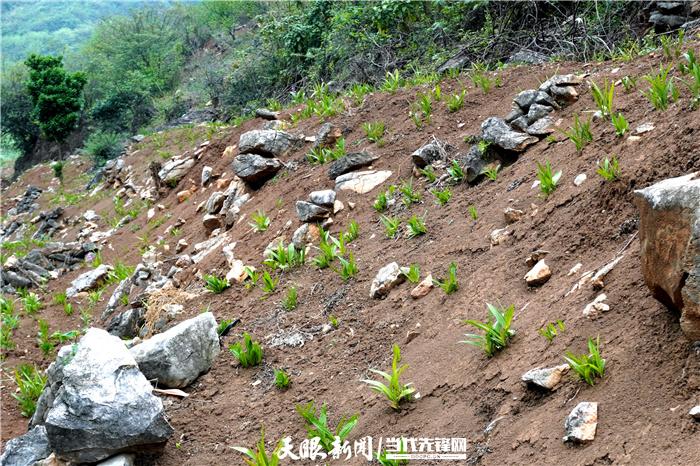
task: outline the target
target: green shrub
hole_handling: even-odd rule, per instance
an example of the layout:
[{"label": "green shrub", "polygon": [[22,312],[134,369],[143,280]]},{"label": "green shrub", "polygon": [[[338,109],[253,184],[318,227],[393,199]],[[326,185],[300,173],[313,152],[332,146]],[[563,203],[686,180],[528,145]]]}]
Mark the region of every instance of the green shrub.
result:
[{"label": "green shrub", "polygon": [[251,216],[253,221],[248,224],[253,228],[254,231],[259,232],[264,232],[269,228],[271,221],[270,217],[266,215],[263,210],[259,210]]},{"label": "green shrub", "polygon": [[465,174],[463,169],[457,160],[452,160],[451,165],[446,169],[453,183],[456,184],[464,180],[465,178]]},{"label": "green shrub", "polygon": [[414,215],[407,221],[409,236],[408,234],[409,238],[412,238],[423,235],[427,233],[427,228],[425,224],[424,218]]},{"label": "green shrub", "polygon": [[620,173],[619,164],[617,157],[614,154],[611,159],[607,157],[601,162],[600,160],[598,163],[598,167],[596,172],[606,181],[613,181],[618,178]]},{"label": "green shrub", "polygon": [[447,106],[449,112],[454,112],[458,111],[463,108],[466,91],[462,90],[461,92],[448,97],[446,102]]},{"label": "green shrub", "polygon": [[612,115],[615,84],[612,82],[609,83],[606,78],[603,84],[602,90],[595,82],[591,82],[591,91],[593,100],[604,118]]},{"label": "green shrub", "polygon": [[268,271],[264,271],[262,275],[262,286],[261,284],[262,289],[265,294],[269,294],[273,293],[276,289],[279,282],[279,277],[272,277]]},{"label": "green shrub", "polygon": [[558,182],[562,175],[562,171],[559,171],[553,175],[551,166],[548,160],[544,165],[537,163],[537,177],[540,182],[539,187],[541,192],[546,196],[552,193],[556,189]]},{"label": "green shrub", "polygon": [[400,225],[400,219],[397,217],[390,217],[383,215],[380,217],[380,221],[383,225],[385,229],[385,233],[388,238],[395,238],[398,232]]},{"label": "green shrub", "polygon": [[52,169],[54,177],[55,178],[59,179],[59,180],[62,184],[63,180],[63,174],[64,162],[62,161],[55,161],[50,164]]},{"label": "green shrub", "polygon": [[412,283],[418,283],[420,280],[420,269],[418,265],[416,264],[411,264],[407,272],[402,272],[403,275]]},{"label": "green shrub", "polygon": [[570,130],[558,130],[562,133],[574,143],[577,151],[580,152],[587,144],[593,140],[593,136],[590,129],[590,119],[585,122],[580,122],[578,115],[574,115],[574,122]]},{"label": "green shrub", "polygon": [[305,249],[297,250],[292,242],[285,247],[281,242],[276,248],[270,251],[268,258],[263,261],[264,264],[274,269],[278,269],[284,272],[293,268],[302,266],[305,262]]},{"label": "green shrub", "polygon": [[452,196],[452,193],[449,188],[446,188],[442,190],[433,189],[431,192],[436,198],[439,204],[443,206],[448,203]]},{"label": "green shrub", "polygon": [[393,93],[397,91],[401,87],[404,85],[404,80],[401,76],[400,72],[398,69],[391,72],[387,72],[383,83],[381,87],[382,91]]},{"label": "green shrub", "polygon": [[27,364],[23,364],[15,369],[14,374],[15,381],[20,392],[11,394],[18,402],[22,416],[27,417],[31,417],[36,410],[36,403],[46,384],[47,378],[41,374],[35,366]]},{"label": "green shrub", "polygon": [[644,94],[656,110],[665,111],[669,106],[673,102],[678,98],[679,94],[677,89],[673,83],[673,78],[668,76],[671,69],[671,65],[665,67],[661,66],[657,75],[647,75],[643,78],[651,85]]},{"label": "green shrub", "polygon": [[286,296],[282,302],[282,307],[287,311],[291,311],[297,308],[298,302],[298,294],[297,289],[294,285],[288,289]]},{"label": "green shrub", "polygon": [[448,269],[448,277],[442,281],[435,279],[433,281],[434,285],[439,286],[447,295],[452,294],[458,290],[457,271],[457,267],[456,263],[452,262]]},{"label": "green shrub", "polygon": [[373,205],[373,208],[378,212],[382,212],[387,209],[388,203],[387,193],[383,192],[379,194],[378,195]]},{"label": "green shrub", "polygon": [[215,294],[219,294],[226,290],[230,285],[227,279],[214,275],[204,275],[203,279],[205,283],[205,288]]},{"label": "green shrub", "polygon": [[512,305],[504,310],[498,308],[490,304],[487,304],[488,309],[494,319],[493,322],[482,322],[475,320],[467,320],[466,323],[484,332],[484,335],[474,334],[464,334],[469,339],[460,342],[479,347],[490,357],[494,355],[496,351],[504,349],[509,343],[511,338],[516,333],[510,328],[514,313],[514,306]]},{"label": "green shrub", "polygon": [[546,325],[538,330],[538,333],[548,340],[550,344],[558,334],[558,333],[565,330],[565,326],[563,321],[559,320],[555,322],[551,322]]},{"label": "green shrub", "polygon": [[248,466],[278,466],[280,460],[278,455],[283,447],[283,441],[278,442],[276,447],[269,456],[266,451],[264,429],[261,432],[261,436],[260,440],[256,446],[256,451],[247,448],[235,446],[230,447],[248,457],[243,459]]},{"label": "green shrub", "polygon": [[468,212],[473,221],[476,221],[478,218],[478,213],[476,208],[474,205],[470,205],[468,208]]},{"label": "green shrub", "polygon": [[350,279],[355,277],[359,271],[359,270],[356,264],[354,256],[352,252],[350,252],[347,259],[339,256],[338,259],[341,263],[341,267],[339,271],[339,274],[344,281],[348,281]]},{"label": "green shrub", "polygon": [[588,343],[589,354],[577,356],[570,352],[567,352],[564,358],[569,365],[579,376],[579,377],[590,385],[595,385],[595,378],[603,378],[605,373],[606,360],[601,357],[599,349],[600,341],[599,336],[595,341],[589,338]]},{"label": "green shrub", "polygon": [[282,369],[275,369],[274,371],[275,385],[278,389],[283,390],[288,388],[291,382],[290,378],[286,372]]},{"label": "green shrub", "polygon": [[347,418],[343,417],[339,420],[335,430],[332,430],[328,424],[327,406],[324,403],[318,413],[314,401],[310,401],[308,404],[296,406],[296,410],[305,422],[308,438],[319,438],[319,445],[329,453],[333,448],[333,444],[338,436],[341,446],[345,440],[357,424],[359,416],[354,415]]},{"label": "green shrub", "polygon": [[229,346],[229,350],[232,354],[239,362],[242,367],[246,368],[258,365],[261,363],[263,356],[263,351],[259,343],[253,341],[250,335],[246,331],[243,334],[243,343],[237,342]]},{"label": "green shrub", "polygon": [[385,123],[378,121],[380,122],[367,122],[362,124],[362,128],[364,131],[368,140],[371,142],[378,143],[382,140],[385,132]]},{"label": "green shrub", "polygon": [[370,371],[384,378],[388,382],[388,386],[379,381],[371,380],[363,380],[361,381],[369,385],[371,389],[385,396],[394,410],[399,410],[401,402],[411,400],[415,390],[411,383],[403,384],[400,381],[400,377],[404,371],[408,368],[408,365],[399,366],[401,359],[400,350],[397,344],[393,344],[393,356],[392,360],[391,373],[384,372],[379,370],[370,369]]},{"label": "green shrub", "polygon": [[403,183],[399,188],[402,195],[402,200],[405,206],[409,207],[412,204],[420,202],[421,196],[419,192],[413,188],[412,179],[411,179]]},{"label": "green shrub", "polygon": [[622,114],[619,111],[616,115],[612,115],[611,120],[613,125],[615,129],[616,135],[621,138],[627,131],[629,127],[629,124]]},{"label": "green shrub", "polygon": [[109,160],[113,159],[119,156],[123,148],[122,138],[118,133],[97,131],[89,135],[84,144],[83,150],[91,157],[97,166],[101,166]]}]

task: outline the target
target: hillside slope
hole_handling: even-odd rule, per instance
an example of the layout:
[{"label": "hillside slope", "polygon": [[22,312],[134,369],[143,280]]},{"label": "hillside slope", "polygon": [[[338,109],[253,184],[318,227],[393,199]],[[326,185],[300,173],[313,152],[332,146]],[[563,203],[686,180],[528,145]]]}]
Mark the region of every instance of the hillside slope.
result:
[{"label": "hillside slope", "polygon": [[[345,283],[332,269],[319,270],[311,264],[279,274],[278,289],[268,296],[258,287],[248,288],[236,283],[219,295],[204,290],[201,274],[226,274],[230,267],[220,248],[176,274],[179,287],[170,298],[185,307],[173,320],[180,321],[210,309],[217,319],[242,319],[223,340],[226,347],[248,332],[264,346],[263,365],[243,370],[225,348],[210,371],[186,389],[189,398],[164,398],[165,409],[176,432],[162,455],[144,460],[151,465],[239,464],[241,455],[230,446],[254,446],[264,425],[268,444],[290,435],[296,447],[307,434],[294,406],[309,401],[328,404],[332,426],[342,415],[359,414],[359,422],[350,437],[466,437],[469,443],[468,464],[699,464],[698,425],[686,412],[700,401],[700,350],[683,337],[676,316],[651,296],[640,271],[633,190],[700,169],[700,117],[683,97],[665,112],[655,111],[640,91],[647,88],[641,76],[657,69],[664,57],[656,53],[629,63],[566,63],[504,69],[501,84],[486,95],[463,76],[441,81],[442,101],[434,102],[431,122],[418,130],[408,116],[417,92],[429,93],[433,86],[370,93],[359,106],[346,101],[346,111],[325,120],[342,129],[348,153],[363,150],[381,156],[371,167],[393,173],[385,183],[365,195],[340,190],[337,197],[344,205],[328,228],[334,237],[354,220],[359,224],[359,237],[347,246],[356,258],[359,274]],[[580,152],[559,133],[537,142],[499,172],[497,180],[451,186],[452,198],[444,207],[437,204],[426,179],[415,176],[411,153],[435,137],[466,153],[465,137],[479,135],[481,122],[488,117],[506,115],[517,92],[536,87],[549,76],[568,73],[584,74],[597,83],[629,76],[638,77],[638,89],[626,94],[619,85],[614,107],[630,121],[630,134],[618,139],[609,121],[595,118],[590,126],[595,139]],[[263,127],[264,121],[256,118],[237,127],[194,127],[153,135],[132,146],[124,161],[138,187],[148,183],[148,163],[204,146],[200,157],[176,186],[169,186],[150,222],[143,207],[133,221],[102,241],[101,262],[134,266],[141,261],[139,247],[153,246],[166,272],[177,259],[176,243],[183,239],[189,244],[183,253],[194,254],[193,246],[209,238],[196,207],[218,189],[215,182],[199,188],[202,168],[209,165],[220,179],[230,179],[241,133]],[[261,270],[265,246],[281,235],[287,245],[299,224],[293,204],[313,191],[335,188],[325,166],[307,163],[310,142],[282,158],[287,168],[252,194],[227,236],[236,258]],[[564,352],[584,353],[587,339],[598,335],[607,364],[605,377],[591,387],[568,374],[558,389],[548,394],[525,387],[519,378],[529,369],[562,364]],[[9,392],[14,390],[11,369],[25,361],[47,366],[52,357],[43,357],[35,343],[36,322],[28,315],[15,333],[16,349],[7,352],[2,367],[2,441],[25,432],[26,424]],[[369,298],[370,285],[378,270],[394,260],[403,266],[418,264],[422,275],[443,279],[451,262],[457,263],[458,292],[447,296],[439,287],[417,301],[410,297],[412,283],[401,284],[382,300]],[[487,319],[486,303],[515,306],[515,337],[507,348],[490,359],[474,347],[458,343],[470,330],[464,319]],[[427,234],[414,238],[387,239],[373,204],[379,192],[411,180],[422,200],[406,208],[398,198],[389,213],[405,221],[414,214],[425,218]],[[368,369],[388,369],[393,343],[401,346],[403,362],[409,365],[402,379],[414,383],[421,397],[397,412],[359,380],[372,377]],[[99,231],[107,230],[116,209],[107,188],[94,196],[77,195],[65,209],[65,227],[54,239],[71,242],[85,223],[80,217],[88,208],[100,214]],[[30,184],[43,188],[38,212],[66,201],[45,165],[26,172],[3,193],[3,216]],[[581,400],[599,402],[596,440],[584,446],[562,443],[564,419]],[[45,306],[38,316],[50,322],[51,331],[78,328],[82,325],[79,311],[68,317],[50,298],[86,270],[89,265],[52,280],[39,293]],[[606,277],[604,290],[610,309],[592,320],[581,312],[600,292],[587,285],[568,295],[584,271],[599,269],[624,251],[624,257]],[[524,261],[534,250],[546,250],[552,277],[541,287],[528,287],[523,278],[530,268]],[[560,129],[569,128],[573,117],[596,110],[586,83],[582,85],[578,101],[552,114]],[[563,171],[558,189],[545,199],[535,187],[537,161]],[[79,193],[85,181],[86,161],[72,158],[66,168],[65,191]],[[595,173],[598,161],[616,153],[622,176],[607,183]],[[387,126],[382,145],[367,141],[362,123],[379,121]],[[287,129],[294,134],[315,135],[322,123],[314,116]],[[564,320],[566,328],[550,343],[537,332],[547,323]],[[271,216],[271,228],[258,234],[248,224],[259,209]],[[445,97],[467,89],[464,107],[453,114],[445,109]],[[284,368],[293,382],[286,392],[273,387],[273,369]],[[299,291],[299,306],[293,311],[282,310],[281,302],[292,285]],[[105,326],[98,318],[115,285],[109,285],[93,309],[92,325]],[[491,245],[490,233],[505,226],[513,233],[504,243]],[[525,212],[520,221],[507,225],[502,212],[509,207]],[[303,338],[303,346],[273,346],[289,335]],[[177,193],[193,186],[199,187],[183,202],[178,202]],[[633,129],[650,122],[654,130],[636,135]],[[588,179],[577,187],[572,180],[583,172]],[[89,312],[86,295],[75,306]],[[281,111],[284,120],[302,107]],[[577,263],[583,264],[578,274],[567,275]],[[173,235],[173,226],[180,217],[184,222]],[[476,207],[477,219],[470,217],[469,206]],[[327,327],[331,315],[339,325]]]}]

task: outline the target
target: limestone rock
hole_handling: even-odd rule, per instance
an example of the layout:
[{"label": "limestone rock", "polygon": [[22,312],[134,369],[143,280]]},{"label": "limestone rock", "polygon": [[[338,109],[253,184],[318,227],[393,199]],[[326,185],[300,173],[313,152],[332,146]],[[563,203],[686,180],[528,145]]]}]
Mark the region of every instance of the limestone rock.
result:
[{"label": "limestone rock", "polygon": [[572,441],[570,442],[582,443],[592,441],[595,436],[597,425],[598,402],[581,402],[573,409],[565,421],[565,428],[566,434],[563,438],[563,442]]},{"label": "limestone rock", "polygon": [[122,341],[100,329],[90,328],[77,345],[65,346],[59,352],[56,361],[48,368],[48,383],[37,404],[37,410],[32,420],[32,425],[44,425],[52,449],[60,459],[77,463],[97,462],[118,453],[139,452],[163,445],[174,431],[165,418],[161,399],[152,394],[152,387],[139,369],[135,361]]},{"label": "limestone rock", "polygon": [[221,219],[216,215],[207,214],[203,218],[202,223],[206,230],[210,232],[216,229],[221,227]]},{"label": "limestone rock", "polygon": [[317,205],[325,207],[333,207],[336,199],[336,192],[333,190],[324,190],[320,191],[314,191],[309,194],[309,201]]},{"label": "limestone rock", "polygon": [[342,136],[342,132],[340,128],[335,125],[329,122],[322,124],[316,136],[314,147],[326,147],[333,146]]},{"label": "limestone rock", "polygon": [[164,184],[169,184],[176,183],[185,176],[190,169],[194,166],[195,160],[191,158],[173,158],[164,164],[158,174],[159,177]]},{"label": "limestone rock", "polygon": [[279,115],[279,112],[272,111],[268,109],[264,108],[259,108],[255,110],[255,116],[262,119],[271,121],[273,120],[277,120]]},{"label": "limestone rock", "polygon": [[349,153],[331,163],[328,169],[328,175],[330,179],[335,179],[341,175],[372,164],[375,161],[379,159],[378,155],[373,154],[366,152],[357,152],[353,153]]},{"label": "limestone rock", "polygon": [[273,177],[283,166],[281,162],[274,158],[267,158],[257,154],[242,154],[235,158],[232,165],[234,173],[245,182],[256,187],[261,185],[266,181]]},{"label": "limestone rock", "polygon": [[491,245],[494,246],[498,245],[504,242],[512,235],[513,231],[511,231],[506,228],[500,228],[502,229],[497,229],[491,232],[490,237]]},{"label": "limestone rock", "polygon": [[700,420],[700,405],[698,405],[694,407],[688,412],[688,415],[697,420]]},{"label": "limestone rock", "polygon": [[222,208],[227,196],[222,192],[217,192],[212,193],[212,194],[207,201],[205,205],[205,209],[208,214],[216,214],[220,212]]},{"label": "limestone rock", "polygon": [[71,282],[71,286],[66,291],[67,297],[71,298],[81,292],[93,290],[103,283],[109,273],[112,269],[112,267],[106,264],[101,264],[96,268],[87,272],[82,274]]},{"label": "limestone rock", "polygon": [[329,217],[331,212],[329,209],[306,201],[297,201],[295,205],[296,212],[299,220],[306,223],[311,222],[319,221]]},{"label": "limestone rock", "polygon": [[586,305],[583,311],[583,315],[589,318],[593,318],[598,317],[600,313],[609,311],[610,306],[604,302],[607,298],[606,294],[602,293],[595,298],[592,302]]},{"label": "limestone rock", "polygon": [[551,271],[549,267],[545,262],[544,259],[540,259],[530,271],[526,274],[524,278],[528,286],[539,286],[547,282],[551,276]]},{"label": "limestone rock", "polygon": [[505,220],[507,224],[511,224],[517,222],[526,214],[521,210],[516,209],[509,207],[504,210],[504,214]]},{"label": "limestone rock", "polygon": [[396,262],[392,262],[379,270],[371,285],[370,292],[370,298],[379,299],[384,297],[396,286],[404,282],[406,278],[400,266]]},{"label": "limestone rock", "polygon": [[254,130],[241,134],[239,141],[239,150],[240,154],[249,154],[253,153],[268,157],[283,157],[287,155],[297,146],[298,142],[297,138],[286,132],[274,130]]},{"label": "limestone rock", "polygon": [[3,453],[0,457],[0,465],[5,466],[32,466],[37,462],[47,457],[51,454],[51,450],[45,427],[40,425],[35,427],[28,432],[5,443]]},{"label": "limestone rock", "polygon": [[536,368],[529,371],[522,375],[521,380],[526,383],[534,385],[550,390],[554,390],[561,380],[562,376],[570,369],[568,364],[561,365],[549,368]]},{"label": "limestone rock", "polygon": [[639,233],[642,271],[647,285],[651,290],[655,298],[667,305],[681,311],[680,325],[686,336],[692,340],[700,340],[700,171],[684,176],[663,180],[647,188],[635,191],[637,205],[640,211]]},{"label": "limestone rock", "polygon": [[447,158],[447,152],[445,148],[445,144],[437,142],[432,142],[421,147],[412,153],[411,156],[414,164],[419,168],[423,168],[428,165],[438,161],[445,161]]},{"label": "limestone rock", "polygon": [[294,232],[292,238],[292,242],[297,250],[303,250],[307,244],[312,243],[318,242],[320,239],[320,231],[319,227],[315,224],[304,223]]},{"label": "limestone rock", "polygon": [[384,170],[377,171],[373,170],[368,170],[370,171],[353,172],[342,175],[336,178],[336,191],[341,190],[349,190],[360,194],[364,194],[369,192],[384,182],[392,175],[392,171]]},{"label": "limestone rock", "polygon": [[514,131],[503,119],[496,117],[489,117],[481,124],[482,134],[482,139],[500,148],[508,151],[521,152],[534,143],[538,142],[538,138],[534,137],[522,132]]},{"label": "limestone rock", "polygon": [[202,170],[201,177],[201,186],[203,187],[207,185],[211,179],[212,178],[213,168],[209,166],[205,166]]},{"label": "limestone rock", "polygon": [[211,312],[205,312],[191,319],[187,320],[164,332],[156,335],[131,348],[130,352],[140,369],[147,379],[154,380],[160,386],[175,388],[182,388],[187,386],[191,383],[201,374],[209,370],[220,349],[216,321]]}]

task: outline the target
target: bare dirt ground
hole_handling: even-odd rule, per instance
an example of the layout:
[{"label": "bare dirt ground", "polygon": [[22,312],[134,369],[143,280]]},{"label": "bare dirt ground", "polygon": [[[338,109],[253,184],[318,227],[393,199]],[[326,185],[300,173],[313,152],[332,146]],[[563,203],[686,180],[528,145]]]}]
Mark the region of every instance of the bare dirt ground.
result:
[{"label": "bare dirt ground", "polygon": [[[466,437],[469,442],[468,464],[583,464],[700,465],[699,425],[686,415],[700,400],[700,366],[697,351],[681,334],[677,316],[651,297],[640,271],[632,191],[656,181],[700,169],[700,113],[688,109],[687,94],[663,113],[654,110],[640,91],[647,87],[641,76],[655,70],[663,59],[658,53],[629,63],[564,63],[504,70],[502,86],[485,95],[465,77],[441,82],[443,97],[468,88],[463,110],[448,114],[443,101],[434,104],[431,124],[418,131],[407,115],[419,89],[405,88],[393,94],[373,93],[362,104],[329,121],[344,129],[348,151],[367,150],[382,156],[372,168],[392,170],[392,178],[369,194],[338,193],[346,208],[336,215],[330,233],[345,230],[352,219],[360,224],[360,237],[350,245],[360,270],[357,278],[344,283],[333,270],[316,270],[311,264],[281,275],[278,291],[265,300],[262,291],[235,285],[218,296],[204,291],[199,273],[227,272],[224,254],[214,252],[191,270],[181,287],[199,296],[187,303],[182,320],[209,308],[217,318],[242,319],[224,341],[226,347],[247,331],[264,344],[264,363],[257,368],[241,369],[225,347],[212,369],[187,388],[189,399],[164,398],[167,413],[176,432],[161,456],[144,459],[145,463],[163,465],[242,464],[241,455],[229,447],[255,445],[263,425],[269,444],[290,435],[297,446],[307,433],[294,405],[311,401],[328,404],[332,425],[343,415],[359,414],[359,423],[350,437]],[[539,85],[548,75],[587,72],[596,83],[629,75],[639,78],[638,88],[627,95],[619,85],[614,103],[634,128],[645,122],[656,127],[635,142],[616,137],[608,120],[593,120],[594,141],[580,153],[561,134],[555,133],[556,142],[542,140],[501,171],[497,180],[452,187],[453,198],[446,206],[438,206],[422,178],[412,180],[423,196],[420,204],[393,210],[403,221],[414,214],[426,217],[428,234],[414,239],[387,239],[372,204],[380,190],[412,178],[411,153],[434,136],[466,151],[465,135],[478,135],[484,118],[507,114],[514,94]],[[309,145],[288,157],[300,163],[255,192],[230,233],[238,259],[260,266],[265,245],[281,234],[289,241],[298,224],[293,205],[312,191],[335,187],[324,166],[312,166],[303,160]],[[139,262],[139,238],[149,229],[152,244],[162,235],[171,248],[161,257],[168,260],[181,237],[193,245],[207,238],[196,208],[214,189],[200,190],[180,205],[174,194],[198,179],[204,164],[230,174],[233,156],[221,156],[226,146],[237,144],[240,133],[263,126],[259,119],[220,132],[183,182],[160,201],[173,216],[151,230],[144,215],[119,231],[102,251],[105,264],[120,260],[133,266]],[[530,368],[562,364],[564,352],[584,353],[587,338],[600,336],[603,357],[607,359],[606,377],[591,387],[568,374],[559,390],[542,394],[524,386],[519,377]],[[458,265],[459,291],[447,296],[438,288],[420,300],[410,298],[411,283],[402,284],[383,300],[369,299],[369,286],[378,269],[394,260],[402,265],[419,264],[423,276],[444,277],[451,261]],[[12,368],[24,361],[46,367],[51,361],[36,349],[34,319],[24,318],[14,337],[17,345],[2,364],[2,441],[20,434],[27,428],[13,398]],[[464,319],[487,319],[486,303],[515,304],[515,336],[510,346],[492,358],[458,341],[469,330]],[[400,345],[407,369],[403,380],[413,382],[422,396],[396,413],[360,380],[370,377],[369,368],[388,369],[393,342]],[[591,271],[610,261],[629,242],[624,257],[604,282],[610,310],[594,320],[584,317],[581,310],[599,294],[588,286],[564,297],[580,276],[566,276],[576,263]],[[581,401],[599,402],[599,422],[595,441],[582,447],[562,443],[564,417]],[[49,301],[53,293],[64,290],[83,268],[50,282],[41,296],[47,306],[39,313],[56,331],[81,327],[79,313],[69,317]],[[528,253],[545,248],[553,276],[543,287],[529,289],[524,280]],[[296,330],[309,333],[328,322],[330,314],[340,321],[337,330],[316,334],[299,348],[266,346],[271,336]],[[44,188],[51,183],[50,169],[44,166],[28,171],[3,194],[3,214],[30,183]],[[538,161],[564,172],[558,189],[545,199],[532,187]],[[522,209],[526,217],[509,227],[514,233],[506,243],[491,247],[489,233],[506,225],[502,211],[507,207]],[[578,102],[553,114],[562,129],[570,126],[573,115],[596,110],[585,84]],[[597,161],[614,153],[620,159],[621,179],[606,183],[595,173]],[[148,162],[158,157],[149,137],[124,161],[145,173]],[[368,142],[360,125],[368,121],[383,121],[388,129],[383,147]],[[273,218],[269,231],[255,234],[248,225],[250,214],[261,208]],[[111,201],[107,196],[92,206],[90,198],[68,209],[66,216],[76,216],[89,207],[99,213],[110,209]],[[538,332],[541,327],[560,318],[567,327],[550,345]],[[273,387],[273,369],[282,367],[292,376],[291,388],[282,392]],[[279,305],[290,285],[299,289],[299,308],[288,313]],[[289,131],[314,135],[321,122],[314,116]],[[178,237],[163,236],[163,231],[179,217],[187,221]],[[182,151],[182,143],[169,139],[163,150]],[[580,173],[587,173],[588,180],[577,188],[572,181]],[[69,169],[74,176],[87,170],[87,163]],[[468,214],[469,205],[477,208],[476,222]],[[40,202],[47,207],[50,193],[43,194]],[[488,435],[483,429],[499,419]],[[64,233],[72,240],[76,226]]]}]

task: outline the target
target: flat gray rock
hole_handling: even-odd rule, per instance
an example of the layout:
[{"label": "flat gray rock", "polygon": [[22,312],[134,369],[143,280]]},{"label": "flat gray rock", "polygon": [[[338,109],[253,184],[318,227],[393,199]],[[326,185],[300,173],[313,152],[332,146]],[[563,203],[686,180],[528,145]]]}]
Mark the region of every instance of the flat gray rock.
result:
[{"label": "flat gray rock", "polygon": [[349,153],[339,159],[336,160],[331,163],[328,169],[328,174],[329,178],[334,179],[344,174],[366,166],[370,165],[375,161],[379,159],[378,155],[373,154],[366,152],[357,152],[355,153]]},{"label": "flat gray rock", "polygon": [[243,154],[236,157],[233,162],[232,167],[235,174],[245,182],[251,185],[256,186],[262,185],[266,181],[273,177],[284,166],[281,162],[274,158],[269,158],[256,154]]},{"label": "flat gray rock", "polygon": [[32,466],[36,462],[41,460],[47,457],[51,454],[51,450],[45,427],[42,425],[35,427],[23,435],[12,439],[5,443],[3,453],[0,457],[0,466]]},{"label": "flat gray rock", "polygon": [[254,130],[241,134],[239,141],[239,150],[240,154],[249,154],[253,153],[271,158],[283,157],[289,154],[298,145],[299,141],[297,138],[287,132],[275,130]]},{"label": "flat gray rock", "polygon": [[497,117],[489,117],[481,124],[482,134],[482,139],[500,148],[508,151],[521,152],[534,143],[538,142],[539,138],[521,132],[515,131],[502,119]]},{"label": "flat gray rock", "polygon": [[295,205],[296,212],[299,220],[306,223],[311,222],[319,221],[329,217],[331,213],[329,209],[310,202],[302,201],[297,201]]}]

